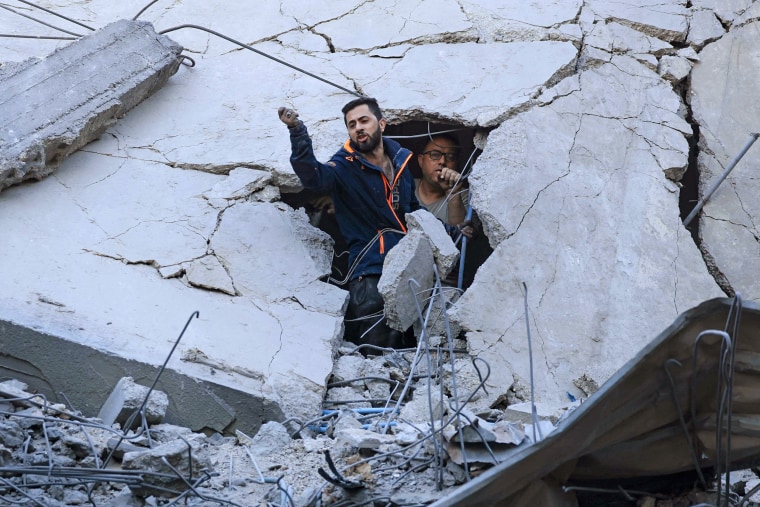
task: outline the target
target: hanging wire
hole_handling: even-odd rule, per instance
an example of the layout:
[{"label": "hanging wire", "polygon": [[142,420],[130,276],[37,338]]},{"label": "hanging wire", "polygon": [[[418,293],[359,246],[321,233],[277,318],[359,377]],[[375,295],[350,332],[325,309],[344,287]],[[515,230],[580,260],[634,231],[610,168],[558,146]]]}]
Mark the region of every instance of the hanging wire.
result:
[{"label": "hanging wire", "polygon": [[[448,314],[445,310],[447,303],[444,295],[439,291],[440,304],[444,309],[443,313],[445,325],[447,342],[449,355],[449,359],[451,364],[451,374],[452,390],[456,411],[455,413],[461,414],[462,406],[459,398],[456,381],[456,373],[453,346],[453,339],[448,318]],[[456,419],[456,423],[461,445],[462,458],[464,462],[464,469],[467,482],[471,479],[469,472],[469,467],[466,455],[462,424],[459,415]],[[441,280],[437,266],[434,263],[433,268],[435,279],[435,287],[441,288]]]},{"label": "hanging wire", "polygon": [[527,285],[524,281],[522,284],[524,292],[524,308],[526,323],[526,328],[529,354],[530,376],[531,400],[531,412],[533,431],[533,443],[539,442],[536,438],[536,431],[538,431],[538,436],[543,440],[543,436],[538,419],[536,407],[534,399],[534,375],[533,366],[532,343],[530,328],[530,316],[528,306],[528,292]]},{"label": "hanging wire", "polygon": [[727,418],[726,457],[725,455],[726,477],[726,485],[730,484],[731,443],[732,433],[733,388],[735,365],[735,356],[736,350],[742,311],[742,298],[741,294],[736,292],[731,306],[724,329],[728,333],[733,320],[733,326],[730,333],[732,338],[731,352],[726,373],[727,379],[727,405],[726,410]]},{"label": "hanging wire", "polygon": [[56,26],[48,23],[29,15],[19,12],[12,8],[4,5],[0,3],[0,8],[7,10],[13,13],[36,22],[53,29],[77,37],[82,37],[82,35]]},{"label": "hanging wire", "polygon": [[[147,428],[144,411],[149,399],[149,397],[155,388],[170,359],[191,322],[193,318],[199,318],[199,311],[194,311],[187,320],[182,330],[169,353],[166,357],[164,362],[160,368],[152,384],[148,390],[140,406],[127,420],[124,425],[125,428],[130,429],[137,415],[141,416],[143,424],[142,427]],[[115,445],[113,449],[104,461],[104,467],[108,465],[116,450],[123,439],[122,436]]]},{"label": "hanging wire", "polygon": [[236,40],[218,32],[202,26],[191,24],[185,24],[160,31],[159,34],[166,34],[180,29],[189,28],[200,30],[217,36],[242,47],[290,68],[314,78],[337,88],[343,91],[359,97],[364,97],[360,93],[353,91],[314,74],[296,66],[258,50],[249,45]]},{"label": "hanging wire", "polygon": [[35,4],[27,0],[16,0],[19,2],[30,6],[44,11],[87,29],[95,32],[95,29],[83,23],[76,20],[60,14],[55,12],[51,10]]},{"label": "hanging wire", "polygon": [[[725,397],[730,395],[723,389],[724,381],[725,361],[731,347],[731,338],[726,332],[717,330],[706,330],[699,333],[695,340],[693,347],[692,369],[689,387],[690,399],[690,412],[692,435],[692,440],[695,446],[694,451],[697,455],[700,450],[696,447],[698,443],[696,421],[697,368],[699,346],[704,337],[712,335],[720,337],[721,343],[716,394],[717,398],[717,405],[716,445],[716,463],[715,467],[717,474],[721,476],[722,454],[722,440],[721,436],[723,411],[725,406]],[[722,493],[722,483],[718,480],[717,497],[719,503]]]},{"label": "hanging wire", "polygon": [[430,122],[428,122],[428,131],[422,134],[408,135],[389,135],[383,136],[392,139],[410,139],[426,137],[430,138],[430,137],[442,134],[462,131],[468,129],[462,128],[451,129],[433,132],[429,131]]},{"label": "hanging wire", "polygon": [[359,253],[345,276],[342,280],[338,280],[331,277],[328,278],[328,281],[341,286],[346,284],[351,278],[359,263],[367,253],[374,243],[378,241],[381,236],[386,233],[391,232],[400,234],[404,234],[403,231],[391,228],[384,228],[377,233],[363,248]]},{"label": "hanging wire", "polygon": [[0,37],[5,38],[16,38],[27,39],[50,40],[78,40],[78,37],[47,36],[24,35],[8,34],[0,34]]},{"label": "hanging wire", "polygon": [[140,10],[132,19],[133,21],[138,19],[141,14],[145,12],[148,8],[155,4],[159,0],[152,0],[152,1]]},{"label": "hanging wire", "polygon": [[693,465],[697,474],[703,490],[707,490],[707,484],[695,450],[696,446],[689,431],[683,415],[683,412],[677,395],[675,383],[672,375],[669,369],[669,365],[683,366],[680,362],[674,358],[670,358],[664,362],[663,368],[668,378],[673,400],[679,419],[680,424],[685,436],[692,460]]}]

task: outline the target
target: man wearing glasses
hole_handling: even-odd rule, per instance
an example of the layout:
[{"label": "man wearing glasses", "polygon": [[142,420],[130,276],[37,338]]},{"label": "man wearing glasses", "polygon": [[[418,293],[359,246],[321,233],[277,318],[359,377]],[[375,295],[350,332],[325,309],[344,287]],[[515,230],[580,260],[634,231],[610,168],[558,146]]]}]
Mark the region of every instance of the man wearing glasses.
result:
[{"label": "man wearing glasses", "polygon": [[467,192],[463,185],[464,181],[457,170],[458,166],[459,151],[456,139],[452,136],[445,134],[432,135],[423,150],[417,157],[418,162],[422,172],[422,178],[417,181],[416,195],[419,202],[429,211],[445,224],[454,225],[459,225],[465,222],[466,212],[465,202]]}]

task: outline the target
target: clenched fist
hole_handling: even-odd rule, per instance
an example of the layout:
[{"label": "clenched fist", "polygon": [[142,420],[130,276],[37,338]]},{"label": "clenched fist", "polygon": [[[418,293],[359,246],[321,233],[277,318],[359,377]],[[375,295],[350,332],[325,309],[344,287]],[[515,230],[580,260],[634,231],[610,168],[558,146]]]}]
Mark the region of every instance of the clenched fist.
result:
[{"label": "clenched fist", "polygon": [[286,125],[290,128],[292,128],[299,125],[300,121],[298,118],[298,114],[295,110],[284,107],[280,107],[278,110],[279,119]]}]

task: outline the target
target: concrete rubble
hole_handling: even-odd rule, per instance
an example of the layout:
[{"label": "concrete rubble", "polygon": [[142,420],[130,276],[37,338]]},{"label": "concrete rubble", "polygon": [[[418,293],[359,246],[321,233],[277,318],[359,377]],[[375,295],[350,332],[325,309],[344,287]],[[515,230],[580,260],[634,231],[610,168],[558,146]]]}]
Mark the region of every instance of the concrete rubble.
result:
[{"label": "concrete rubble", "polygon": [[[389,366],[390,356],[364,357],[346,346],[339,351],[342,375],[358,375],[332,382],[323,416],[307,421],[266,422],[253,437],[238,430],[236,436],[196,433],[185,427],[147,422],[129,431],[58,404],[51,404],[17,380],[0,383],[0,457],[0,472],[14,488],[3,496],[14,500],[19,494],[56,505],[93,502],[97,505],[159,505],[177,496],[213,504],[253,505],[290,497],[289,505],[384,504],[484,505],[484,501],[556,506],[595,505],[621,494],[633,495],[642,502],[668,494],[674,501],[713,502],[716,494],[694,487],[695,470],[702,469],[709,481],[720,450],[713,438],[717,375],[700,375],[695,385],[692,373],[718,370],[720,341],[709,337],[693,347],[694,335],[718,335],[722,326],[730,332],[732,342],[744,342],[736,352],[734,415],[744,422],[734,427],[731,467],[735,470],[725,480],[734,495],[751,495],[758,476],[751,469],[736,470],[741,463],[752,463],[760,453],[752,421],[758,417],[753,397],[756,368],[750,364],[755,346],[748,340],[760,322],[760,306],[735,300],[714,299],[684,313],[594,396],[583,403],[569,404],[560,412],[514,405],[505,410],[476,409],[470,402],[483,385],[470,390],[463,382],[458,388],[468,393],[457,403],[453,384],[446,381],[446,370],[464,359],[464,351],[453,357],[439,350],[422,347],[426,354],[437,355],[432,362],[413,352],[398,353],[407,360],[401,368]],[[696,437],[703,460],[695,463],[684,443],[681,422],[687,416],[691,386],[695,388]],[[370,383],[383,377],[360,376],[368,370],[384,371],[386,381],[412,385],[410,390],[391,389],[379,409],[373,406]],[[336,401],[333,392],[349,382],[366,400]],[[624,484],[623,490],[590,487],[610,477]],[[664,395],[652,402],[651,392],[665,389],[669,384],[676,401]],[[651,474],[670,477],[669,481],[630,482]],[[91,480],[106,486],[86,491]],[[669,375],[658,375],[664,364]]]},{"label": "concrete rubble", "polygon": [[[136,411],[140,411],[146,422],[150,424],[157,424],[163,422],[168,404],[168,398],[165,392],[154,390],[150,391],[149,388],[135,383],[131,377],[126,377],[119,380],[111,393],[99,411],[98,416],[107,426],[117,422],[128,429],[134,429],[141,424],[141,418],[131,418]],[[128,426],[127,422],[134,422]]]},{"label": "concrete rubble", "polygon": [[[404,395],[405,414],[442,414],[462,403],[490,425],[498,416],[527,424],[525,406],[533,392],[541,416],[556,421],[579,400],[590,397],[680,314],[708,299],[737,293],[758,302],[757,191],[751,169],[757,165],[760,149],[753,146],[687,230],[682,217],[759,127],[754,91],[760,69],[755,53],[760,4],[751,0],[542,1],[502,6],[485,0],[333,2],[305,6],[296,0],[232,6],[189,0],[153,4],[133,22],[143,4],[61,0],[53,10],[91,27],[92,31],[24,4],[13,9],[83,33],[80,41],[4,37],[0,53],[0,81],[31,90],[37,82],[19,83],[19,72],[50,66],[74,48],[106,36],[120,41],[81,59],[117,58],[91,76],[86,64],[52,72],[61,79],[77,75],[79,95],[46,91],[59,102],[99,89],[105,105],[86,102],[79,116],[52,119],[53,130],[27,135],[1,121],[7,108],[27,107],[27,131],[44,126],[49,107],[29,108],[27,99],[0,104],[0,281],[0,372],[58,403],[61,391],[82,413],[97,414],[120,378],[149,386],[166,360],[157,389],[168,396],[164,422],[207,434],[255,434],[266,422],[278,422],[293,432],[328,409],[346,412],[344,450],[363,440],[348,425],[352,408],[373,409],[399,397],[412,363],[426,376],[415,389],[440,393],[432,408],[423,397]],[[326,160],[347,137],[339,108],[354,97],[344,88],[377,97],[390,123],[385,134],[416,135],[452,127],[468,147],[470,200],[492,250],[465,293],[448,289],[445,308],[432,308],[423,351],[387,354],[373,361],[358,357],[342,341],[346,291],[334,282],[346,274],[332,272],[333,238],[311,226],[305,209],[285,204],[302,189],[288,162],[289,139],[275,112],[280,104],[294,107],[311,130],[318,159]],[[432,264],[455,257],[450,244],[429,241],[441,231],[414,215],[405,243],[390,253],[385,289],[390,321],[422,331],[409,279],[414,278],[425,292],[435,285]],[[58,31],[3,8],[0,23],[9,35],[61,35]],[[322,78],[323,82],[200,30],[187,28],[159,34],[184,23],[202,24]],[[444,465],[447,488],[468,480],[461,467]],[[452,355],[438,374],[428,350]],[[330,446],[315,438],[292,446],[323,451]],[[108,86],[133,70],[140,76],[124,82],[128,92]],[[417,431],[398,420],[398,433],[408,440]],[[178,66],[180,48],[196,66]],[[133,34],[121,40],[115,29]]]},{"label": "concrete rubble", "polygon": [[[597,393],[559,421],[556,428],[533,445],[514,448],[502,457],[498,465],[458,490],[450,492],[433,505],[437,507],[483,505],[484,499],[495,505],[545,505],[555,507],[583,505],[607,505],[628,490],[638,489],[636,504],[640,506],[659,481],[666,488],[689,490],[689,502],[679,505],[720,505],[725,497],[737,495],[737,504],[744,506],[753,492],[748,484],[755,474],[740,469],[757,460],[760,453],[756,381],[760,370],[755,360],[759,346],[754,337],[760,324],[760,306],[740,299],[715,298],[686,311],[613,376]],[[692,489],[694,482],[702,485]]]},{"label": "concrete rubble", "polygon": [[0,86],[4,91],[0,100],[0,118],[4,118],[0,135],[0,189],[32,178],[39,180],[54,172],[66,157],[97,138],[118,119],[161,87],[178,68],[182,47],[167,37],[156,34],[151,24],[146,22],[120,20],[43,58],[3,65],[0,69]]}]

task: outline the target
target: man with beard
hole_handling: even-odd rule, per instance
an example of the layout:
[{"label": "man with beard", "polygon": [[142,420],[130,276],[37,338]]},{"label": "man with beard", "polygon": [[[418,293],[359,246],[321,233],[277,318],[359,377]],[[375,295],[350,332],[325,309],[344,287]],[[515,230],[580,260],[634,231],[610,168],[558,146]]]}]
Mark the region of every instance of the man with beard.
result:
[{"label": "man with beard", "polygon": [[350,101],[342,109],[349,138],[327,163],[321,163],[316,159],[307,129],[294,110],[282,107],[277,110],[281,121],[289,127],[292,151],[290,159],[293,169],[306,189],[332,194],[336,221],[349,250],[349,303],[345,320],[345,338],[354,343],[396,348],[413,346],[413,337],[406,338],[404,333],[392,329],[385,324],[384,303],[377,287],[386,253],[396,245],[406,232],[405,214],[420,209],[415,194],[414,179],[407,166],[413,154],[393,140],[382,136],[386,123],[376,100],[367,96]]}]

